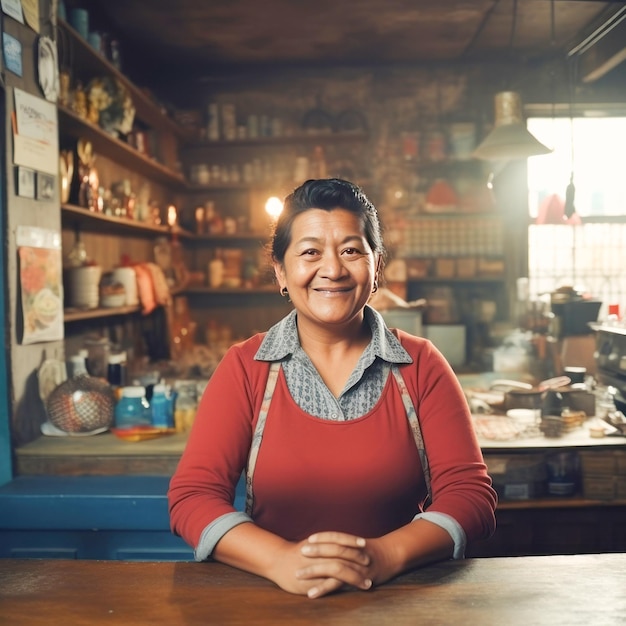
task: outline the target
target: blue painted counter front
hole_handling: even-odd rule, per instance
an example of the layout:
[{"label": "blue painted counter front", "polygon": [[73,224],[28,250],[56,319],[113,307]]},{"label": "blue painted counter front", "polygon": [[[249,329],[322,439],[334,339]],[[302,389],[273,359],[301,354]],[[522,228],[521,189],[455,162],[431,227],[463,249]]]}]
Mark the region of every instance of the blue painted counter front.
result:
[{"label": "blue painted counter front", "polygon": [[[193,553],[190,547],[170,532],[166,494],[170,477],[162,476],[23,476],[15,479],[0,487],[0,557],[39,558],[111,559],[120,560],[193,560]],[[237,490],[235,506],[241,510],[244,502],[244,486],[241,480]]]}]

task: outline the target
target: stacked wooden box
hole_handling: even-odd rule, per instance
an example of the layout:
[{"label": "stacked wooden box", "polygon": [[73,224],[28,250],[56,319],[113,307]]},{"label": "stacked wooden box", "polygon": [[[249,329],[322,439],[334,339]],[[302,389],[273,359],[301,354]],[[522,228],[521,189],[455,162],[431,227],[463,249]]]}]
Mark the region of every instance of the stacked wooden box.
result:
[{"label": "stacked wooden box", "polygon": [[612,501],[617,500],[626,500],[626,450],[597,450],[592,451],[580,451],[582,474],[583,496],[588,499]]}]

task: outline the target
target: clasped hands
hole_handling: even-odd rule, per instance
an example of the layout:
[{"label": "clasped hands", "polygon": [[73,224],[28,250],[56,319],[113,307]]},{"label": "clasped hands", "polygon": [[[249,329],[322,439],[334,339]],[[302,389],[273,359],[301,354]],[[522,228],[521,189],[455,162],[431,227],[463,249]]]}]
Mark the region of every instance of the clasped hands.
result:
[{"label": "clasped hands", "polygon": [[367,590],[392,576],[385,574],[386,566],[380,539],[366,539],[345,533],[328,531],[315,533],[299,543],[287,545],[285,551],[277,558],[275,581],[286,591],[314,598],[326,595],[346,586]]}]

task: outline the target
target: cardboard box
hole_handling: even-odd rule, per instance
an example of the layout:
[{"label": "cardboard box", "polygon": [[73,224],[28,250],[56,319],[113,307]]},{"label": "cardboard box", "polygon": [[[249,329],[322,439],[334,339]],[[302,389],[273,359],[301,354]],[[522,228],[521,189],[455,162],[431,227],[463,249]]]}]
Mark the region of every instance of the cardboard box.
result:
[{"label": "cardboard box", "polygon": [[456,271],[457,277],[462,278],[472,278],[476,276],[477,272],[477,259],[474,257],[461,257],[456,260]]},{"label": "cardboard box", "polygon": [[431,271],[432,261],[431,259],[407,259],[406,263],[407,273],[407,279],[412,280],[428,277]]},{"label": "cardboard box", "polygon": [[435,273],[437,277],[442,278],[451,278],[455,277],[456,273],[456,259],[443,258],[439,258],[435,260]]},{"label": "cardboard box", "polygon": [[626,450],[605,450],[581,450],[579,453],[583,475],[608,476],[618,475],[626,477]]},{"label": "cardboard box", "polygon": [[442,353],[451,366],[459,366],[465,364],[466,360],[466,327],[463,325],[431,325],[424,325],[424,336],[430,340]]}]

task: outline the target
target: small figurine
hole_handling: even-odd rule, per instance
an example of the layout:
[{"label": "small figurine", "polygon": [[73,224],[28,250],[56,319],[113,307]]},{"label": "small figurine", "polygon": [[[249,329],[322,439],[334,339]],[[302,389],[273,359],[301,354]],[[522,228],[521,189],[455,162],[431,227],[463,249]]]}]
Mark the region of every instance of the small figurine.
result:
[{"label": "small figurine", "polygon": [[72,105],[74,111],[80,118],[87,119],[88,110],[87,107],[87,97],[81,82],[79,81],[76,85],[74,92],[73,100]]}]

